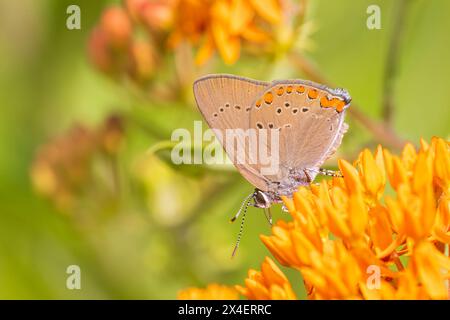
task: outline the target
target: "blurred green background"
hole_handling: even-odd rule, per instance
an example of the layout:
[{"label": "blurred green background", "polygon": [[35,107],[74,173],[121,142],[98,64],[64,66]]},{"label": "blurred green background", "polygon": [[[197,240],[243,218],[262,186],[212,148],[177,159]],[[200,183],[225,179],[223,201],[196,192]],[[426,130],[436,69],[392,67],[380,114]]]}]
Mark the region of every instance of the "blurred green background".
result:
[{"label": "blurred green background", "polygon": [[[187,166],[175,167],[167,162],[167,149],[151,154],[145,152],[159,142],[169,140],[173,129],[182,127],[192,130],[194,120],[202,120],[193,102],[189,84],[176,99],[153,99],[152,94],[142,95],[145,90],[101,74],[87,59],[87,46],[89,34],[105,8],[121,1],[33,0],[14,1],[7,0],[0,3],[0,151],[0,298],[74,299],[97,298],[174,299],[178,290],[190,286],[203,286],[209,283],[242,284],[249,268],[258,268],[268,251],[259,240],[258,234],[268,234],[270,229],[260,210],[250,208],[240,249],[235,259],[229,259],[240,224],[227,222],[253,187],[233,170]],[[347,88],[359,110],[372,121],[383,122],[383,106],[386,96],[385,75],[391,41],[401,22],[402,28],[394,61],[395,72],[389,87],[393,110],[389,125],[399,137],[417,144],[421,136],[428,141],[434,135],[449,138],[450,124],[449,76],[450,72],[450,2],[445,0],[376,1],[355,0],[335,1],[308,1],[305,20],[310,22],[314,31],[309,37],[309,49],[301,51],[332,84]],[[69,210],[60,209],[52,200],[38,194],[31,183],[30,170],[40,147],[68,131],[74,124],[80,123],[89,128],[97,128],[110,114],[118,114],[124,119],[123,144],[111,162],[109,157],[95,156],[87,185],[77,195],[77,203]],[[247,57],[244,53],[236,64],[228,67],[216,55],[206,68],[196,70],[197,74],[225,72],[267,80],[278,78],[307,78],[288,58]],[[352,160],[363,147],[373,147],[380,142],[365,126],[349,117],[350,129],[337,156]],[[380,5],[382,30],[370,30],[366,27],[367,7],[372,4]],[[81,7],[81,30],[68,30],[66,9],[71,3]],[[66,289],[67,267],[75,264],[81,267],[81,290]],[[156,81],[171,77],[174,71],[170,65],[175,58],[172,53],[163,58],[167,65]],[[288,273],[296,291],[303,297],[301,277],[283,268]],[[277,206],[274,211],[275,219],[288,217]],[[335,158],[328,163],[333,168]]]}]

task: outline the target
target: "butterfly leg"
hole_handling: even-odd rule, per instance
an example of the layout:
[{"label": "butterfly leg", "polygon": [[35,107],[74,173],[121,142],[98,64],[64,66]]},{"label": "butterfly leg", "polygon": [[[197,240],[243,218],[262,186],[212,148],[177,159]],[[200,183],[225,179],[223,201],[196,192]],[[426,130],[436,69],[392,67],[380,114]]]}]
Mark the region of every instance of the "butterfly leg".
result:
[{"label": "butterfly leg", "polygon": [[335,177],[343,177],[342,173],[338,171],[329,170],[321,168],[319,168],[318,173],[324,175]]},{"label": "butterfly leg", "polygon": [[273,223],[270,207],[262,209],[264,210],[264,215],[265,213],[266,218],[270,225],[274,224]]},{"label": "butterfly leg", "polygon": [[311,177],[306,169],[303,170],[303,171],[306,177],[308,183],[311,183],[312,182],[312,178]]}]

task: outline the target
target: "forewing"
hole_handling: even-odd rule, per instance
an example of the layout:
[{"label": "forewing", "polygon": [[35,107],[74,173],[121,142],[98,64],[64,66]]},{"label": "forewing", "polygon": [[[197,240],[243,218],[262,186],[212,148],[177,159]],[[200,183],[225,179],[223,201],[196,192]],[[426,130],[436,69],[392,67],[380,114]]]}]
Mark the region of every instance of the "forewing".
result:
[{"label": "forewing", "polygon": [[[233,145],[233,150],[227,149],[226,134],[226,129],[238,129],[247,130],[249,127],[249,118],[252,107],[252,103],[264,90],[270,83],[264,82],[228,75],[208,75],[197,80],[194,84],[194,93],[197,104],[203,116],[211,129],[220,131],[223,135],[224,139],[222,142],[224,149],[240,173],[252,184],[263,191],[267,190],[267,182],[258,171],[258,165],[245,162],[235,161],[235,156],[239,145],[245,149],[246,141],[246,137],[241,135],[237,136],[236,141]],[[247,148],[246,150],[245,160],[249,159]]]}]

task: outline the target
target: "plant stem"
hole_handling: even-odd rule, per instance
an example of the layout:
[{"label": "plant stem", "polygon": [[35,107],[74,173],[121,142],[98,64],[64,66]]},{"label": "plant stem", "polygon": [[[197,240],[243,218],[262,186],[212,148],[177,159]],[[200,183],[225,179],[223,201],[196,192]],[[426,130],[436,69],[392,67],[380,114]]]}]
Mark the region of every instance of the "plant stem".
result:
[{"label": "plant stem", "polygon": [[394,110],[393,95],[394,83],[397,72],[398,60],[400,53],[399,49],[404,30],[404,22],[409,1],[401,0],[396,3],[393,29],[387,54],[383,85],[384,83],[383,108],[382,112],[384,121],[389,125],[393,122]]}]

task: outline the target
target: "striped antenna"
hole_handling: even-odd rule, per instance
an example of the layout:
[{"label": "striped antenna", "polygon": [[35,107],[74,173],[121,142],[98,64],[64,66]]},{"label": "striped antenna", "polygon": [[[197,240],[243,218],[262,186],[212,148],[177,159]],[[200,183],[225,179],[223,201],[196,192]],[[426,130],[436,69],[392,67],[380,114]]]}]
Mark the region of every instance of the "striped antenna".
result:
[{"label": "striped antenna", "polygon": [[252,193],[245,198],[238,212],[230,221],[231,222],[235,221],[242,211],[243,213],[240,228],[235,246],[233,250],[231,258],[233,258],[235,255],[239,246],[243,232],[243,228],[244,228],[246,214],[251,200],[255,194],[256,193]]}]

